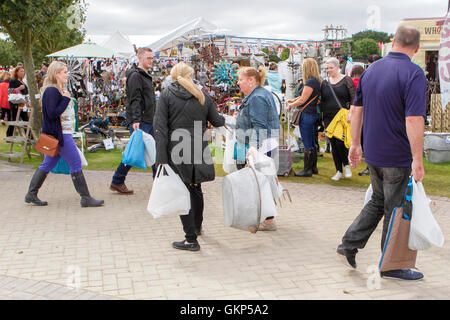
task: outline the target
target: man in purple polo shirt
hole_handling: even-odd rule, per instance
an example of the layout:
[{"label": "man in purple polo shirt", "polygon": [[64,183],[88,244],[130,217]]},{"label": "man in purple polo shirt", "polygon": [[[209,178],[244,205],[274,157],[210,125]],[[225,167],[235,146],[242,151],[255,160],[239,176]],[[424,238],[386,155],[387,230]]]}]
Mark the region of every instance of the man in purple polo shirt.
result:
[{"label": "man in purple polo shirt", "polygon": [[[351,119],[351,128],[352,140],[349,156],[350,163],[355,168],[362,158],[361,131],[364,127],[364,155],[369,168],[373,192],[373,196],[346,232],[337,251],[347,265],[356,268],[355,256],[359,249],[364,248],[368,240],[380,221],[384,217],[381,245],[382,251],[385,241],[388,227],[393,209],[402,205],[409,178],[412,175],[416,181],[422,181],[424,176],[423,159],[423,140],[426,97],[426,78],[423,70],[410,60],[418,52],[420,44],[420,32],[414,27],[402,26],[397,29],[393,42],[392,51],[385,57],[372,64],[361,77],[354,102],[355,107]],[[424,274],[410,269],[406,270],[394,270],[380,273],[382,277],[406,280],[421,280]]]}]

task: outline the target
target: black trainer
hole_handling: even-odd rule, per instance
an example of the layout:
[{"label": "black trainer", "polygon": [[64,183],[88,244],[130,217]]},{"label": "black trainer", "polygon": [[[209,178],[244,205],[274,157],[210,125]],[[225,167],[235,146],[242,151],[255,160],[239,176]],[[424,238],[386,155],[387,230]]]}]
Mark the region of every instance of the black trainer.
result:
[{"label": "black trainer", "polygon": [[184,240],[183,241],[177,242],[173,242],[172,245],[175,249],[184,250],[194,251],[198,251],[200,250],[200,246],[197,241],[196,241],[192,243],[185,243],[188,241]]},{"label": "black trainer", "polygon": [[356,269],[357,267],[356,261],[355,256],[356,258],[356,253],[350,253],[344,249],[338,248],[337,251],[338,254],[341,259],[345,265],[352,268],[352,269]]}]

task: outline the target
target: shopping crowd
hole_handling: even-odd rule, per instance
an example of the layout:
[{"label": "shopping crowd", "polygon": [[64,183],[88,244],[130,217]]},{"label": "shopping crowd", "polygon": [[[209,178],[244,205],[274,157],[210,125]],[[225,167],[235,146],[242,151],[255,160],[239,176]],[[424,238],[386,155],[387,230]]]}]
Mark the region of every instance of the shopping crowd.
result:
[{"label": "shopping crowd", "polygon": [[[367,166],[373,188],[373,195],[343,237],[337,253],[349,267],[356,268],[356,255],[365,245],[380,221],[384,217],[382,250],[393,208],[401,205],[410,175],[420,182],[424,176],[422,153],[425,109],[426,79],[421,68],[411,62],[411,57],[419,50],[420,34],[414,27],[399,27],[395,35],[391,52],[384,58],[373,57],[374,62],[366,69],[354,65],[350,77],[341,73],[339,61],[333,57],[326,61],[327,80],[319,77],[319,67],[314,59],[305,59],[302,66],[303,79],[296,98],[288,100],[288,110],[295,110],[304,148],[304,168],[295,176],[303,178],[318,174],[318,127],[323,126],[326,130],[336,171],[331,179],[338,180],[351,177],[351,165],[354,169],[364,156]],[[202,184],[215,179],[214,166],[207,142],[203,140],[208,123],[216,127],[227,126],[225,117],[219,114],[211,98],[194,78],[194,69],[183,62],[174,65],[157,101],[151,71],[155,54],[148,48],[141,48],[137,51],[138,63],[128,70],[126,75],[127,123],[131,133],[139,129],[153,136],[156,143],[156,162],[152,169],[154,177],[158,168],[170,167],[180,178],[189,192],[191,204],[189,214],[180,216],[186,239],[172,244],[175,249],[194,251],[201,250],[197,238],[202,232],[204,202]],[[45,73],[41,93],[43,116],[42,133],[55,137],[60,145],[57,156],[45,156],[43,163],[37,168],[31,180],[25,201],[43,207],[48,203],[38,198],[38,192],[51,170],[62,157],[69,166],[74,186],[81,198],[81,207],[104,206],[104,201],[95,199],[90,195],[82,169],[80,156],[71,136],[74,126],[73,111],[70,107],[70,93],[64,88],[68,78],[68,69],[64,63],[55,61],[40,72]],[[270,143],[280,137],[280,123],[273,96],[265,85],[281,90],[282,83],[276,74],[276,66],[258,68],[242,67],[238,69],[238,85],[244,98],[235,115],[236,142],[234,156],[238,169],[242,169],[249,161],[253,147],[270,158],[277,158],[278,143]],[[111,179],[110,190],[131,196],[134,192],[124,182],[131,166],[121,162]],[[424,276],[411,268],[382,272],[383,277],[407,280],[419,280]],[[19,90],[25,90],[23,67],[17,66],[8,83]],[[268,217],[259,224],[259,231],[277,231],[275,217]],[[184,137],[189,137],[189,144],[181,162],[175,159],[177,147]],[[196,132],[194,123],[201,124],[202,132]],[[202,157],[196,157],[199,144]]]}]

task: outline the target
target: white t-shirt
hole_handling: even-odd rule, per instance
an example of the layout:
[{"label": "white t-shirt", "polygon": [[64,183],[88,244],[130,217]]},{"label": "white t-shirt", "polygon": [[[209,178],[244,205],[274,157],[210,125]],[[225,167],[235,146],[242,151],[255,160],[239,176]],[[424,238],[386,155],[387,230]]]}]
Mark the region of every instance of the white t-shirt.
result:
[{"label": "white t-shirt", "polygon": [[76,120],[75,115],[74,100],[73,102],[72,98],[66,109],[61,116],[61,122],[62,130],[63,134],[71,134],[75,133]]}]

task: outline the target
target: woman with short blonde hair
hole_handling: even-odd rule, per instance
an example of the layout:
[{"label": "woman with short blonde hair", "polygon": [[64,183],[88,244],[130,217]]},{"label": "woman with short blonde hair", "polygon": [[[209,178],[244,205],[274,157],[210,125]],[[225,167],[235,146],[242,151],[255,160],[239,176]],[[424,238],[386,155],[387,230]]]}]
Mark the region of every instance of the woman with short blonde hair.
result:
[{"label": "woman with short blonde hair", "polygon": [[[328,81],[324,81],[324,85],[322,85],[321,95],[322,99],[321,102],[324,126],[326,129],[341,108],[349,109],[353,101],[356,91],[355,86],[351,78],[348,76],[341,74],[339,61],[335,58],[329,58],[326,62],[325,66],[329,77]],[[337,181],[343,178],[350,178],[352,174],[348,159],[348,150],[343,141],[334,137],[330,138],[331,150],[336,170],[336,174],[330,179]]]},{"label": "woman with short blonde hair", "polygon": [[62,157],[69,166],[73,184],[81,197],[80,203],[82,207],[97,207],[103,205],[104,200],[96,200],[90,196],[86,181],[82,170],[81,159],[76,145],[71,136],[74,132],[76,116],[69,92],[64,87],[69,76],[66,64],[58,61],[53,61],[50,65],[47,72],[41,92],[41,99],[43,119],[42,126],[42,132],[57,139],[59,146],[59,150],[57,155],[53,157],[46,155],[42,163],[36,170],[30,182],[28,192],[25,197],[25,202],[40,206],[46,206],[48,203],[39,199],[37,194],[48,174],[57,164]]}]

